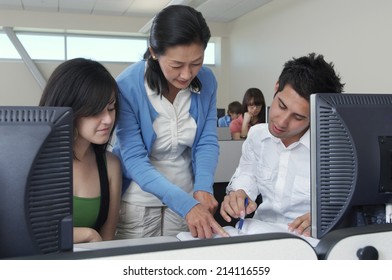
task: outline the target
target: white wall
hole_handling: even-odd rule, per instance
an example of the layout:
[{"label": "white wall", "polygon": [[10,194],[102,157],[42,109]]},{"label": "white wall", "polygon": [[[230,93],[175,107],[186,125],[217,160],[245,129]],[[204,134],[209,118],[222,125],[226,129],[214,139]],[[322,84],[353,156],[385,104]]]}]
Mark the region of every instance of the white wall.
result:
[{"label": "white wall", "polygon": [[[392,61],[392,39],[390,35],[392,3],[390,0],[275,0],[229,24],[209,23],[213,37],[221,37],[222,52],[217,65],[213,68],[218,80],[218,106],[226,108],[228,103],[234,100],[242,101],[243,94],[248,87],[258,87],[264,92],[267,103],[271,102],[275,83],[286,60],[313,52],[324,54],[327,61],[333,61],[337,70],[346,84],[345,92],[392,92],[392,88],[389,84],[389,66]],[[84,30],[126,33],[136,32],[147,20],[114,17],[69,15],[55,15],[33,12],[28,13],[0,11],[0,26],[13,26],[37,28],[49,28],[59,30]],[[8,62],[0,61],[0,105],[34,104],[38,102],[41,91],[22,62]],[[56,65],[40,62],[37,66],[47,78]],[[115,77],[127,64],[105,64]]]},{"label": "white wall", "polygon": [[392,93],[392,87],[390,83],[392,55],[392,37],[390,36],[392,24],[392,1],[386,0],[378,0],[372,1],[362,0],[274,0],[273,1],[232,23],[229,30],[230,68],[229,80],[231,85],[229,94],[232,100],[237,99],[241,101],[243,94],[248,87],[258,86],[265,94],[268,104],[272,100],[274,85],[282,69],[284,62],[294,57],[305,55],[311,52],[323,54],[326,60],[334,62],[335,68],[342,76],[342,81],[346,83],[345,92],[365,92]]}]

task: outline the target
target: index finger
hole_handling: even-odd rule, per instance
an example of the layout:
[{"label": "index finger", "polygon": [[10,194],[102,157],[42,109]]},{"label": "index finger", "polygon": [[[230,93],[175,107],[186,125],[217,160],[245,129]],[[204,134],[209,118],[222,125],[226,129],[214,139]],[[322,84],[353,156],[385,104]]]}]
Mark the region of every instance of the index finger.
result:
[{"label": "index finger", "polygon": [[227,237],[231,236],[215,221],[211,223],[211,227],[214,233],[215,233],[222,237]]}]

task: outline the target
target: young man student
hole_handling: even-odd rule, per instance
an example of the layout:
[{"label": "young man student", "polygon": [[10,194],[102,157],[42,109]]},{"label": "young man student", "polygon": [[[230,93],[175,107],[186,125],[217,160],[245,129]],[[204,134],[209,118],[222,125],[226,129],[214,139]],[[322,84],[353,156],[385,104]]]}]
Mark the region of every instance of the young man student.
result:
[{"label": "young man student", "polygon": [[236,119],[241,115],[242,109],[242,104],[238,101],[232,101],[228,106],[228,114],[218,119],[218,127],[229,127],[231,122],[232,121]]},{"label": "young man student", "polygon": [[[340,77],[334,70],[334,65],[325,61],[322,55],[312,53],[306,56],[295,58],[285,63],[278,81],[275,86],[275,94],[270,108],[268,124],[259,124],[252,127],[243,145],[240,163],[227,188],[227,193],[221,206],[220,213],[225,220],[230,222],[232,217],[237,218],[256,211],[253,218],[272,223],[288,224],[288,229],[300,235],[310,236],[310,136],[309,132],[310,120],[310,95],[314,93],[341,93],[345,85],[340,82]],[[260,193],[262,197],[262,203],[258,207],[254,201]],[[245,209],[244,200],[248,197],[249,203]]]}]

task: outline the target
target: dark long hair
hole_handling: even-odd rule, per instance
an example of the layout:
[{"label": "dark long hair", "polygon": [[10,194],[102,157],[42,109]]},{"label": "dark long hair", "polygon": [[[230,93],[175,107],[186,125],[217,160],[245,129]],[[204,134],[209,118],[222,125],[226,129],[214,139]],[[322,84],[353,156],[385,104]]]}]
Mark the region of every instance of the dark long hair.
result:
[{"label": "dark long hair", "polygon": [[[167,7],[155,16],[151,28],[149,40],[149,46],[157,56],[163,55],[168,48],[183,45],[189,45],[193,43],[201,44],[205,50],[211,35],[209,28],[202,14],[191,7],[183,5],[172,5]],[[158,61],[152,58],[148,47],[143,58],[147,60],[148,66],[146,70],[145,77],[148,85],[151,89],[156,91],[160,94],[166,94],[169,90],[169,85],[159,65]],[[195,91],[200,91],[202,86],[200,81],[196,76],[190,84],[190,88]]]},{"label": "dark long hair", "polygon": [[76,128],[76,122],[79,118],[84,117],[93,116],[98,114],[103,111],[108,104],[113,101],[113,94],[116,101],[114,105],[115,109],[115,120],[108,143],[96,146],[106,149],[111,137],[118,118],[119,108],[118,99],[119,93],[119,89],[114,78],[103,65],[95,61],[82,58],[76,58],[64,62],[55,69],[50,77],[39,102],[39,106],[71,107],[73,111],[73,124]]},{"label": "dark long hair", "polygon": [[262,106],[260,112],[257,117],[258,120],[257,123],[265,123],[266,121],[266,105],[264,96],[261,90],[257,88],[249,88],[245,93],[243,98],[242,107],[243,114],[248,111],[248,107],[249,103],[253,98],[253,101],[254,105],[258,106]]}]

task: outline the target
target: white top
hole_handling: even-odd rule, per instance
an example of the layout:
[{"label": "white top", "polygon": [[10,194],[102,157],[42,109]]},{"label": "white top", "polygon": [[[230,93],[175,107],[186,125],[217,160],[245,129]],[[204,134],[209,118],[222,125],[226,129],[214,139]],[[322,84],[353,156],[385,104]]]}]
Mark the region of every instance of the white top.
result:
[{"label": "white top", "polygon": [[288,147],[285,147],[281,140],[271,135],[268,129],[268,124],[258,124],[251,128],[245,141],[242,147],[242,154],[239,165],[230,182],[227,191],[231,191],[242,189],[249,195],[252,200],[255,200],[258,194],[262,194],[263,201],[256,211],[254,218],[268,222],[288,224],[296,218],[310,211],[310,137],[309,130],[305,133],[299,141],[292,144]]},{"label": "white top", "polygon": [[[175,184],[189,194],[193,194],[193,176],[191,158],[191,150],[194,140],[197,126],[195,121],[191,116],[189,112],[191,103],[191,93],[189,89],[184,89],[179,92],[172,104],[164,97],[154,92],[145,84],[148,97],[154,108],[159,113],[153,124],[154,130],[157,136],[156,140],[153,144],[151,155],[149,157],[151,164],[171,182]],[[152,194],[143,191],[137,183],[132,181],[129,187],[123,196],[123,200],[136,205],[145,206],[163,206],[162,202]]]}]

